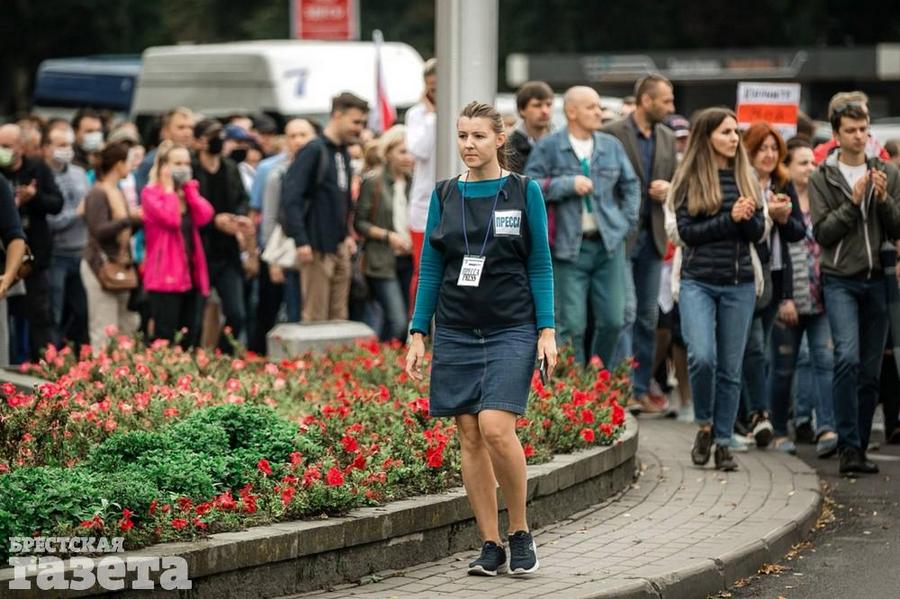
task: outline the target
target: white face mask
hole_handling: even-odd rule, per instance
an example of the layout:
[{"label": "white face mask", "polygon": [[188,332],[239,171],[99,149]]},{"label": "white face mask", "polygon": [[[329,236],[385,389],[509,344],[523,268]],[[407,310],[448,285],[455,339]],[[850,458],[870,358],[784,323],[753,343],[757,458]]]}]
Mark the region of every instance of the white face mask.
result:
[{"label": "white face mask", "polygon": [[64,147],[60,147],[53,150],[53,157],[54,161],[61,165],[69,164],[73,160],[74,156],[74,150],[69,146]]},{"label": "white face mask", "polygon": [[10,148],[0,147],[0,167],[7,167],[12,165],[15,160],[15,152]]},{"label": "white face mask", "polygon": [[103,146],[103,135],[102,131],[94,131],[85,134],[80,147],[86,152],[92,152],[99,151]]},{"label": "white face mask", "polygon": [[175,186],[180,187],[192,178],[192,170],[190,166],[173,168],[172,167],[171,174]]}]

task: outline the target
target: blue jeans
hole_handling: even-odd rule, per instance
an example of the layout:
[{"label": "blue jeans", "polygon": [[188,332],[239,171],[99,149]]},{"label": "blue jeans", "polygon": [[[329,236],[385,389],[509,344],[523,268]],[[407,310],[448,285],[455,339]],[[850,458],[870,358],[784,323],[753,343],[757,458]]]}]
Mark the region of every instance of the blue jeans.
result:
[{"label": "blue jeans", "polygon": [[407,309],[406,296],[402,291],[400,282],[397,278],[389,279],[383,279],[368,277],[368,282],[376,301],[380,306],[384,315],[384,320],[379,337],[383,341],[395,339],[405,340],[407,331]]},{"label": "blue jeans", "polygon": [[584,365],[587,360],[584,349],[587,315],[587,301],[591,302],[594,318],[594,328],[590,354],[599,356],[607,368],[615,367],[611,360],[624,320],[625,293],[623,283],[625,276],[625,261],[624,244],[612,252],[607,251],[602,241],[583,240],[578,258],[575,262],[554,260],[554,283],[557,296],[557,313],[558,339],[560,343],[570,343],[574,346],[576,361]]},{"label": "blue jeans", "polygon": [[860,280],[824,275],[824,289],[825,301],[834,343],[834,362],[833,395],[839,447],[853,447],[866,451],[870,438],[873,418],[878,400],[882,359],[888,331],[886,296],[883,278],[879,276],[868,280]]},{"label": "blue jeans", "polygon": [[613,364],[617,364],[633,355],[638,363],[632,377],[635,397],[640,397],[648,392],[655,354],[656,330],[659,313],[658,302],[659,298],[660,276],[663,262],[656,249],[650,230],[644,229],[638,235],[635,245],[632,249],[630,260],[626,261],[624,324],[613,356]]},{"label": "blue jeans", "polygon": [[781,293],[781,272],[775,271],[773,275],[773,298],[769,305],[754,315],[752,322],[743,360],[743,368],[741,397],[744,407],[750,412],[771,412],[770,399],[771,394],[770,377],[772,360],[771,355],[771,336],[773,324],[778,310]]},{"label": "blue jeans", "polygon": [[[773,331],[774,357],[773,369],[772,422],[775,436],[787,436],[789,413],[791,402],[791,386],[798,367],[798,352],[805,331],[808,342],[812,381],[807,381],[798,376],[798,385],[812,385],[806,392],[813,393],[817,398],[815,405],[818,432],[834,431],[834,410],[832,396],[833,362],[833,351],[828,317],[824,313],[815,315],[801,315],[797,326],[789,327],[781,322],[776,322]],[[799,401],[796,412],[800,412]]]},{"label": "blue jeans", "polygon": [[54,344],[59,346],[63,338],[75,343],[76,347],[89,342],[88,333],[87,298],[81,279],[80,270],[81,254],[70,255],[53,253],[49,270],[50,286],[51,315],[54,327]]},{"label": "blue jeans", "polygon": [[735,285],[719,285],[688,279],[682,280],[678,303],[683,337],[687,345],[689,375],[694,404],[695,421],[701,425],[712,425],[716,445],[730,445],[739,404],[743,358],[754,307],[755,290],[752,282]]},{"label": "blue jeans", "polygon": [[294,269],[287,269],[285,272],[285,280],[283,290],[283,297],[287,322],[296,323],[300,322],[302,306],[301,305],[302,297],[299,271]]},{"label": "blue jeans", "polygon": [[[797,351],[795,371],[795,379],[793,383],[794,410],[794,421],[796,426],[812,422],[817,400],[815,392],[815,383],[812,360],[810,354],[807,336],[805,334]],[[832,361],[832,372],[829,376],[829,382],[833,377],[833,344],[831,349]],[[833,432],[833,400],[832,398],[831,410]],[[830,324],[829,326],[829,339],[830,337]],[[831,389],[828,394],[831,395]]]}]

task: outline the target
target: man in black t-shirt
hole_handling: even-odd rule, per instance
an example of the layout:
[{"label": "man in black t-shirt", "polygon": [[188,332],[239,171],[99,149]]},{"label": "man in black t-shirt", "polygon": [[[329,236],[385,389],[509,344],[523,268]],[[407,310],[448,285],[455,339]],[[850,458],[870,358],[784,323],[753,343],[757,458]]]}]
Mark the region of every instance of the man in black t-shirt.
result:
[{"label": "man in black t-shirt", "polygon": [[[249,201],[237,167],[231,159],[221,156],[224,140],[224,129],[217,120],[205,119],[196,124],[194,131],[196,153],[192,165],[194,177],[198,180],[200,194],[211,203],[215,211],[214,220],[200,230],[207,258],[210,283],[218,295],[225,318],[225,326],[230,328],[233,336],[239,339],[245,328],[247,317],[243,283],[244,276],[238,239],[240,235],[254,235],[252,220],[247,216]],[[224,335],[219,341],[219,348],[226,352],[232,352],[232,347]]]}]

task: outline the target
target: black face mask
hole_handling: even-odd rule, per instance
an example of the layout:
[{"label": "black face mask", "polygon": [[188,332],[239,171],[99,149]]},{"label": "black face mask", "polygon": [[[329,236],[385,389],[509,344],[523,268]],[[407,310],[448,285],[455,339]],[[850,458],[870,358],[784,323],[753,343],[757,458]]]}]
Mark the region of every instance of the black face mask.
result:
[{"label": "black face mask", "polygon": [[248,150],[244,148],[236,148],[230,153],[229,157],[237,163],[243,162],[246,158]]},{"label": "black face mask", "polygon": [[222,137],[215,137],[207,140],[207,152],[212,155],[216,155],[221,154],[223,147],[224,141]]}]

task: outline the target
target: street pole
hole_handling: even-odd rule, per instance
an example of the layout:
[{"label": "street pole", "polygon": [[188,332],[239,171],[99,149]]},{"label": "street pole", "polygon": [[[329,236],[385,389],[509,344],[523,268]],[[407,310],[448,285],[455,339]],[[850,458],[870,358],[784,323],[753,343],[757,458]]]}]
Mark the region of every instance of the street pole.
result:
[{"label": "street pole", "polygon": [[494,104],[497,87],[498,49],[498,0],[435,0],[435,14],[437,73],[437,123],[436,174],[437,180],[454,176],[463,170],[456,147],[456,120],[461,109],[473,100]]}]

